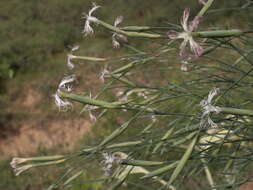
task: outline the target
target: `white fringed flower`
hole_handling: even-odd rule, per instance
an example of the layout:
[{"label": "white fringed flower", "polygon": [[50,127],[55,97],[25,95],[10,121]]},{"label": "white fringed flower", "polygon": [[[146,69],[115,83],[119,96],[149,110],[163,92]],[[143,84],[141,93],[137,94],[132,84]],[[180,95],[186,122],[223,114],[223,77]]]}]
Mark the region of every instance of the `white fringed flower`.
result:
[{"label": "white fringed flower", "polygon": [[73,75],[67,76],[63,78],[58,87],[58,89],[63,90],[67,92],[68,92],[72,91],[73,86],[71,84],[76,81],[76,77],[73,73]]},{"label": "white fringed flower", "polygon": [[74,64],[72,63],[72,59],[76,58],[76,56],[72,54],[72,52],[76,51],[80,48],[79,47],[78,45],[74,46],[73,46],[71,50],[71,53],[70,54],[67,55],[67,66],[71,71],[74,67]]},{"label": "white fringed flower", "polygon": [[72,108],[72,102],[71,104],[68,100],[64,100],[59,96],[60,90],[56,90],[58,91],[52,96],[55,98],[55,103],[56,105],[59,109],[59,111],[65,111],[63,112],[67,111]]},{"label": "white fringed flower", "polygon": [[194,55],[197,57],[201,56],[203,53],[203,48],[194,40],[192,36],[192,32],[196,30],[202,17],[198,16],[197,16],[190,22],[188,22],[189,17],[190,13],[190,9],[188,8],[187,7],[184,11],[181,22],[181,24],[184,30],[185,31],[180,33],[173,31],[169,31],[168,33],[168,37],[171,39],[183,39],[183,41],[180,46],[180,54],[179,54],[182,60],[187,60],[189,57],[189,55],[186,48],[188,43],[189,43],[191,51],[193,51]]},{"label": "white fringed flower", "polygon": [[219,113],[221,110],[221,108],[217,106],[214,106],[210,103],[212,103],[212,99],[219,93],[219,88],[213,88],[209,93],[208,97],[200,102],[200,104],[202,108],[203,112],[201,118],[200,126],[206,127],[204,126],[218,127],[217,124],[212,121],[210,117],[210,113]]},{"label": "white fringed flower", "polygon": [[97,9],[101,7],[99,6],[98,6],[94,3],[93,2],[93,6],[92,8],[88,13],[87,15],[85,12],[84,16],[85,15],[84,17],[86,20],[84,28],[83,33],[85,33],[85,37],[86,36],[90,34],[93,34],[94,32],[94,31],[90,24],[92,23],[90,22],[95,22],[95,23],[97,22],[97,18],[93,16],[92,17],[92,13]]},{"label": "white fringed flower", "polygon": [[[127,41],[127,38],[123,35],[116,33],[115,31],[112,36],[112,42],[113,48],[119,48],[120,46],[120,44],[117,40],[117,38],[119,38],[123,40],[123,41]],[[114,26],[115,27],[116,27],[122,22],[123,22],[124,17],[123,16],[119,16],[115,19]]]},{"label": "white fringed flower", "polygon": [[69,75],[71,76],[64,77],[58,86],[58,88],[56,92],[53,96],[54,97],[56,106],[58,107],[60,111],[67,111],[72,108],[72,104],[67,100],[66,99],[62,99],[60,96],[61,91],[65,91],[68,92],[72,91],[72,87],[73,88],[71,83],[72,83],[77,80],[75,75]]}]

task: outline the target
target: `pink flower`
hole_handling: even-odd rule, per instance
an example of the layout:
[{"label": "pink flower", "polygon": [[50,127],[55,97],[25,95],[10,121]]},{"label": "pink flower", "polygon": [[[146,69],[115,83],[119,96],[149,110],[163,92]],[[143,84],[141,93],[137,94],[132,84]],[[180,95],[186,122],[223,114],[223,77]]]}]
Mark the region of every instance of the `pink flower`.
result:
[{"label": "pink flower", "polygon": [[183,16],[181,21],[181,25],[182,25],[184,31],[180,33],[173,31],[169,31],[168,33],[168,37],[171,39],[183,39],[183,41],[180,46],[180,54],[179,54],[182,59],[183,60],[187,60],[189,57],[189,55],[186,49],[188,43],[189,43],[191,51],[193,52],[196,57],[198,57],[202,55],[203,53],[203,48],[194,40],[192,36],[192,32],[196,30],[202,17],[198,16],[197,16],[190,22],[188,21],[190,13],[190,9],[188,8],[187,7],[184,11]]}]

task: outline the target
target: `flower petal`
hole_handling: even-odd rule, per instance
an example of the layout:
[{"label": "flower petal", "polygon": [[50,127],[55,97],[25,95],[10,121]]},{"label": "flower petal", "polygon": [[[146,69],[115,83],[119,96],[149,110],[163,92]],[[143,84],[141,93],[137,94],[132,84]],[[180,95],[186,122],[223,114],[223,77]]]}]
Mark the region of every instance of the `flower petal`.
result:
[{"label": "flower petal", "polygon": [[190,13],[190,8],[185,8],[185,10],[184,10],[181,22],[182,28],[183,26],[184,31],[188,32],[188,21]]},{"label": "flower petal", "polygon": [[124,17],[123,16],[119,16],[115,19],[114,24],[115,28],[116,27],[123,21]]},{"label": "flower petal", "polygon": [[203,53],[204,51],[202,47],[196,42],[194,40],[191,36],[189,39],[189,41],[191,50],[193,51],[195,56],[198,57],[200,57]]},{"label": "flower petal", "polygon": [[186,37],[182,43],[181,42],[180,49],[180,53],[179,54],[182,60],[188,60],[186,59],[190,56],[189,55],[187,52],[186,46],[188,42],[188,40]]},{"label": "flower petal", "polygon": [[92,8],[87,15],[86,13],[84,17],[85,19],[86,17],[86,20],[83,32],[83,34],[84,32],[86,37],[88,34],[93,34],[94,32],[93,28],[91,27],[90,22],[96,22],[97,20],[97,18],[92,16],[92,14],[95,10],[99,8],[101,6],[97,6],[94,2],[93,5],[93,7]]}]

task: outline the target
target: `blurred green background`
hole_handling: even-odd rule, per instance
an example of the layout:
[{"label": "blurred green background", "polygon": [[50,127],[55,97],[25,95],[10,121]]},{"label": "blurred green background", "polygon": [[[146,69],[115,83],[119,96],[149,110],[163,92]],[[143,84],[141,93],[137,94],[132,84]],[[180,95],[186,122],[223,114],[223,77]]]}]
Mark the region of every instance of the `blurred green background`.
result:
[{"label": "blurred green background", "polygon": [[[24,156],[45,155],[68,152],[77,149],[86,143],[93,144],[100,138],[109,133],[111,128],[119,122],[112,114],[98,125],[91,124],[87,115],[80,115],[76,107],[74,111],[67,113],[59,113],[51,96],[55,92],[58,83],[67,71],[66,64],[67,60],[66,55],[73,45],[80,44],[80,50],[77,54],[91,56],[112,56],[120,54],[125,50],[114,50],[111,46],[111,34],[100,27],[95,27],[95,35],[90,37],[84,37],[81,32],[84,24],[83,13],[88,11],[91,6],[91,1],[85,0],[0,0],[0,7],[0,116],[0,189],[16,190],[43,189],[56,180],[64,172],[56,167],[34,170],[18,177],[14,176],[9,165],[10,159],[15,156],[20,157]],[[124,15],[123,25],[137,25],[166,26],[170,23],[179,23],[184,8],[190,7],[193,15],[197,13],[201,7],[196,0],[161,0],[157,1],[149,0],[116,0],[104,1],[100,0],[96,2],[103,7],[97,13],[100,19],[112,23],[117,16]],[[208,14],[201,27],[240,28],[245,27],[245,23],[250,24],[252,16],[251,12],[247,10],[223,10],[223,9],[243,6],[246,2],[245,0],[217,0],[213,7],[221,10]],[[82,63],[81,69],[76,72],[81,85],[82,90],[95,92],[102,84],[98,81],[98,75],[103,66],[91,63]],[[80,184],[70,188],[75,189],[89,189],[87,185]],[[140,48],[146,43],[137,39],[134,43]],[[84,174],[83,178],[88,179],[94,175]],[[95,184],[91,189],[97,189]]]}]

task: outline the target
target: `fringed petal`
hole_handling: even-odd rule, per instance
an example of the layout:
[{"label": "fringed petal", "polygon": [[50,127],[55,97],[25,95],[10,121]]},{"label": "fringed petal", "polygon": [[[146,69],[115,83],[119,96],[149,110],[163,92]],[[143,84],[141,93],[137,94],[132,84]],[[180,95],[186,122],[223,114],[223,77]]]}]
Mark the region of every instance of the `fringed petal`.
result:
[{"label": "fringed petal", "polygon": [[192,37],[189,38],[190,47],[196,57],[199,57],[203,54],[204,50],[197,42],[196,43]]},{"label": "fringed petal", "polygon": [[188,31],[188,21],[190,13],[190,8],[185,8],[183,14],[181,22],[182,28],[183,26],[184,31]]},{"label": "fringed petal", "polygon": [[182,43],[181,42],[180,49],[180,53],[179,54],[182,60],[187,60],[188,56],[189,58],[189,53],[188,55],[186,47],[187,46],[188,40],[186,37]]},{"label": "fringed petal", "polygon": [[88,13],[87,15],[86,13],[84,17],[86,20],[84,28],[83,33],[85,33],[85,37],[86,36],[90,34],[93,34],[94,32],[94,31],[90,24],[92,23],[90,22],[97,22],[97,18],[92,16],[92,13],[97,9],[101,7],[99,6],[98,6],[94,3],[93,2],[93,6],[92,8]]}]

